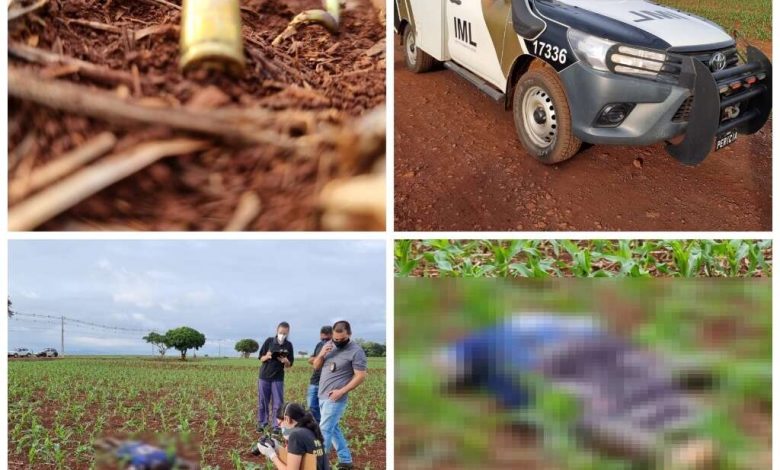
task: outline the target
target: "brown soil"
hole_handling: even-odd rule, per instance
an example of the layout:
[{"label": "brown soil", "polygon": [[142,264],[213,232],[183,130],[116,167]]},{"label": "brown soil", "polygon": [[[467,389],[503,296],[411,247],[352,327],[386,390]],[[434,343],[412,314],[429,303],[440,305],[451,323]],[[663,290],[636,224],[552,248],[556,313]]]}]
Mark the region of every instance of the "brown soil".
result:
[{"label": "brown soil", "polygon": [[[249,452],[253,442],[244,442],[239,429],[219,421],[214,438],[209,438],[211,447],[207,454],[201,455],[199,445],[205,434],[205,416],[195,413],[190,416],[192,428],[191,440],[185,444],[179,434],[163,432],[162,423],[158,416],[147,413],[145,417],[145,431],[131,435],[124,431],[126,423],[124,417],[105,411],[120,407],[126,407],[142,402],[147,408],[162,400],[172,408],[176,405],[166,391],[141,392],[131,403],[119,403],[115,402],[89,405],[84,417],[92,426],[96,417],[104,417],[107,421],[102,427],[107,431],[100,437],[122,440],[137,440],[161,447],[172,441],[176,443],[177,457],[197,464],[202,460],[213,468],[230,469],[236,468],[230,456],[237,447],[242,449],[240,455],[241,461],[264,465],[266,458],[254,456]],[[386,469],[386,429],[365,429],[370,426],[350,417],[345,425],[356,434],[375,433],[375,442],[360,448],[353,444],[350,449],[356,468]],[[34,392],[38,417],[45,428],[50,429],[54,427],[56,419],[61,412],[62,405],[47,394],[45,388]],[[66,446],[66,457],[65,468],[84,468],[90,456],[77,456],[76,447],[81,444],[74,439]],[[96,463],[101,470],[118,469],[117,462],[110,455],[96,450]],[[25,454],[18,455],[14,452],[8,452],[8,469],[29,469]],[[60,424],[66,429],[86,423],[63,420]],[[38,463],[35,468],[55,470],[55,465]],[[336,451],[332,449],[329,459],[332,463],[337,461]],[[213,399],[214,391],[204,390],[206,399]],[[248,434],[254,438],[260,436],[252,429]],[[16,445],[8,438],[9,449]],[[251,401],[256,397],[250,393]],[[345,437],[350,441],[350,434]]]},{"label": "brown soil", "polygon": [[[183,76],[178,67],[180,10],[152,0],[135,1],[51,0],[47,6],[9,24],[9,41],[63,54],[138,77],[134,86],[99,83],[61,65],[39,66],[9,55],[9,67],[36,71],[41,75],[117,92],[135,102],[180,108],[194,102],[213,101],[209,107],[261,107],[273,110],[315,110],[330,113],[342,123],[385,102],[385,65],[383,53],[368,53],[384,39],[384,30],[369,0],[350,0],[342,14],[341,32],[334,36],[318,25],[302,27],[293,37],[274,47],[270,43],[299,11],[321,7],[321,0],[243,0],[241,13],[247,69],[239,78],[199,71]],[[260,198],[262,209],[248,230],[318,230],[317,195],[322,186],[336,176],[339,163],[304,157],[266,145],[242,146],[222,140],[206,151],[162,161],[94,195],[40,228],[47,230],[92,229],[159,230],[219,230],[227,226],[243,193],[252,192]],[[25,178],[30,171],[76,147],[107,129],[119,138],[115,151],[152,139],[183,134],[157,127],[119,126],[78,115],[60,112],[13,98],[9,103],[9,178]],[[155,33],[136,41],[128,32],[162,24]],[[105,26],[88,26],[85,21]],[[168,1],[179,6],[180,0]]]},{"label": "brown soil", "polygon": [[524,152],[516,135],[511,113],[453,73],[446,70],[417,75],[405,69],[402,48],[395,42],[395,229],[401,231],[768,231],[772,228],[771,206],[772,196],[771,120],[758,134],[740,137],[737,143],[711,155],[698,167],[683,166],[667,154],[662,144],[647,147],[595,146],[585,148],[571,160],[556,166],[542,165]]}]

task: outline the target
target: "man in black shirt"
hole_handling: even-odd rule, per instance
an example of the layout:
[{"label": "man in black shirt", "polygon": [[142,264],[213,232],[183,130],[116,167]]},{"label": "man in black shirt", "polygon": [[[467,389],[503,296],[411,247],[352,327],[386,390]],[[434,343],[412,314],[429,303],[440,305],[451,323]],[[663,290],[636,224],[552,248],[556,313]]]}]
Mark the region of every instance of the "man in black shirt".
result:
[{"label": "man in black shirt", "polygon": [[[293,346],[287,339],[290,327],[287,322],[281,322],[277,327],[276,336],[267,338],[259,351],[259,359],[262,363],[259,373],[258,388],[258,401],[257,432],[264,432],[271,423],[274,432],[279,432],[279,427],[276,421],[275,417],[284,400],[284,369],[291,367],[294,361],[294,355]],[[269,411],[271,415],[269,420]]]},{"label": "man in black shirt", "polygon": [[[307,406],[315,419],[319,424],[320,418],[319,401],[318,397],[319,389],[319,384],[321,373],[321,369],[317,369],[315,368],[311,377],[307,395]],[[328,325],[321,327],[320,336],[320,341],[316,346],[313,353],[307,361],[313,366],[314,360],[319,354],[322,348],[332,337],[332,327]]]}]

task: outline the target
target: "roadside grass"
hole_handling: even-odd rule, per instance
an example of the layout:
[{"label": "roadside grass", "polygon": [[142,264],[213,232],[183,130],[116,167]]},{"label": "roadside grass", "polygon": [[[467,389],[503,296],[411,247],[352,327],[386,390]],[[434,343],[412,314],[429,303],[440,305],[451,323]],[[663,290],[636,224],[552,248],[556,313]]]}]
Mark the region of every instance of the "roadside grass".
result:
[{"label": "roadside grass", "polygon": [[[51,360],[10,360],[8,371],[8,458],[12,468],[95,468],[97,456],[92,444],[101,437],[152,438],[162,443],[174,441],[194,453],[185,457],[199,461],[204,469],[241,470],[272,468],[260,458],[251,456],[248,450],[258,435],[255,430],[258,362],[256,358],[201,358],[182,362],[173,357],[168,358],[101,356],[89,357],[69,356]],[[371,446],[385,442],[385,358],[370,358],[368,379],[360,388],[351,394],[343,427],[359,468],[384,468],[384,458],[371,451]],[[306,366],[291,368],[285,380],[285,399],[304,403],[311,370]]]},{"label": "roadside grass", "polygon": [[686,11],[706,18],[717,23],[731,33],[735,30],[745,39],[755,39],[763,41],[772,41],[772,4],[771,0],[666,0],[660,0],[659,3]]},{"label": "roadside grass", "polygon": [[[489,468],[492,460],[504,452],[496,442],[514,442],[513,455],[524,455],[528,462],[541,462],[549,469],[636,469],[629,461],[604,457],[578,445],[571,437],[572,417],[560,411],[570,409],[565,398],[548,391],[538,405],[526,413],[497,410],[490,397],[477,391],[466,394],[449,392],[431,366],[435,352],[463,336],[502,321],[514,312],[552,312],[562,315],[592,313],[612,331],[669,358],[694,362],[710,371],[716,379],[714,388],[695,395],[704,408],[696,435],[717,441],[724,469],[759,469],[771,464],[772,349],[771,286],[770,279],[570,279],[526,280],[397,278],[395,290],[396,400],[396,464],[412,468],[440,468],[427,462],[458,462],[448,469]],[[514,422],[535,416],[540,437],[535,439],[508,431]]]},{"label": "roadside grass", "polygon": [[622,277],[770,277],[772,269],[772,240],[590,240],[586,241],[566,240],[396,240],[395,245],[395,276],[478,278]]}]

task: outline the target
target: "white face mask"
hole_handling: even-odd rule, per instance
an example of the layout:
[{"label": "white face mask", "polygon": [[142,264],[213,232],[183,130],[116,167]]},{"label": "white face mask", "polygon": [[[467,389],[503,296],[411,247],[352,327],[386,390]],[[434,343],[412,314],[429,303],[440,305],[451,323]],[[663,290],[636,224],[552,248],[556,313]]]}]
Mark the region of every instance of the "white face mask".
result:
[{"label": "white face mask", "polygon": [[290,435],[294,427],[289,427],[289,428],[283,425],[280,426],[280,427],[283,437],[286,441],[289,440]]},{"label": "white face mask", "polygon": [[282,334],[277,334],[277,339],[279,343],[282,343],[286,339],[286,335]]}]

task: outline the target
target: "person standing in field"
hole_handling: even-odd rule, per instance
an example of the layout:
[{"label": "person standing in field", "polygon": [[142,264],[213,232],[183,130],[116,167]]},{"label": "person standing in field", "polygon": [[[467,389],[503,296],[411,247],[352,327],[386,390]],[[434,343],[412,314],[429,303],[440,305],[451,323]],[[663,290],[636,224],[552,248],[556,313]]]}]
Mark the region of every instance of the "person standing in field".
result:
[{"label": "person standing in field", "polygon": [[[319,385],[321,373],[321,368],[314,368],[310,381],[307,394],[307,405],[312,415],[319,424],[320,421],[320,411],[318,394],[319,392]],[[313,365],[316,358],[322,350],[323,346],[331,340],[333,329],[329,324],[321,328],[320,335],[320,342],[316,345],[313,353],[308,360],[309,364]]]},{"label": "person standing in field", "polygon": [[[275,418],[284,400],[284,369],[292,367],[294,360],[293,344],[287,339],[289,334],[290,326],[287,322],[281,322],[276,328],[276,336],[267,338],[259,351],[259,359],[262,363],[259,373],[258,388],[258,399],[257,432],[266,432],[270,424],[274,433],[280,433],[279,426]],[[269,411],[271,416],[269,420]]]},{"label": "person standing in field", "polygon": [[339,462],[338,469],[353,469],[352,457],[339,425],[339,421],[346,411],[349,393],[365,381],[367,373],[367,358],[365,353],[359,345],[351,341],[351,327],[348,321],[338,321],[333,326],[332,340],[323,346],[319,354],[314,358],[313,365],[315,369],[322,369],[319,386],[318,396],[321,416],[320,424],[325,444],[325,454],[328,455],[331,445],[335,446]]}]

